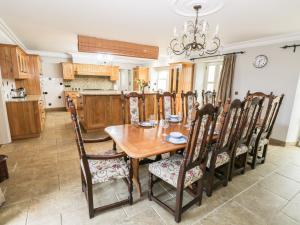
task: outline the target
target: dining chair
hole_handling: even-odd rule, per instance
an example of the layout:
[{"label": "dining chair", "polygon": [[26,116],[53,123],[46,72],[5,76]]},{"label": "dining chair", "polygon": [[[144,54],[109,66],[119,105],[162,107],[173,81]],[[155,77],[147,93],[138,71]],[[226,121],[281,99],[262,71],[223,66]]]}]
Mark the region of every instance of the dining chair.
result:
[{"label": "dining chair", "polygon": [[121,96],[123,119],[124,124],[129,123],[133,123],[143,121],[145,120],[145,95],[143,91],[141,94],[136,92],[131,92],[126,94],[122,91]]},{"label": "dining chair", "polygon": [[216,143],[213,144],[209,150],[208,156],[207,167],[207,172],[206,192],[207,196],[211,196],[214,189],[222,184],[227,187],[231,165],[232,148],[234,144],[234,138],[238,128],[239,127],[240,117],[242,113],[242,102],[236,98],[224,111],[224,115],[219,115],[217,117],[224,116],[224,120],[222,122],[220,132],[214,134],[218,136]]},{"label": "dining chair", "polygon": [[206,93],[203,89],[202,92],[202,103],[203,105],[207,104],[211,104],[215,106],[216,104],[216,94],[215,90],[211,91],[206,91]]},{"label": "dining chair", "polygon": [[[77,117],[77,113],[73,102],[69,102],[72,122],[75,134],[76,142],[79,154],[81,173],[82,186],[82,190],[85,194],[88,202],[89,213],[89,217],[93,218],[96,212],[100,212],[116,207],[126,204],[132,205],[132,178],[133,174],[132,170],[131,159],[128,160],[127,155],[123,152],[118,153],[114,152],[101,155],[96,154],[87,154],[85,150],[85,143],[98,143],[105,142],[111,139],[108,137],[96,139],[83,139],[81,131],[80,124]],[[128,190],[129,194],[128,199],[123,200],[110,204],[94,208],[93,190],[93,186],[100,183],[104,183],[115,179],[123,179],[128,186]]]},{"label": "dining chair", "polygon": [[243,111],[240,118],[239,127],[235,136],[236,140],[233,148],[231,160],[231,168],[229,178],[231,181],[233,176],[240,173],[243,174],[245,173],[247,161],[248,152],[250,148],[250,142],[256,126],[262,108],[262,104],[265,99],[256,97],[254,98],[250,98],[243,101]]},{"label": "dining chair", "polygon": [[196,89],[194,92],[190,91],[184,93],[184,91],[181,92],[181,104],[182,114],[183,118],[187,118],[185,119],[191,118],[191,112],[195,103],[197,102],[197,99],[198,95]]},{"label": "dining chair", "polygon": [[[183,155],[175,154],[171,155],[170,157],[156,162],[149,165],[149,186],[148,197],[150,201],[154,200],[158,204],[174,215],[176,222],[180,222],[182,213],[195,204],[201,205],[203,189],[203,180],[207,159],[207,147],[211,144],[215,125],[217,112],[218,108],[210,104],[207,104],[199,110],[199,104],[195,104],[192,114],[192,120],[186,147]],[[160,200],[153,192],[153,185],[159,180],[165,182],[176,188],[176,203],[175,210]],[[186,190],[192,195],[193,199],[183,206],[183,191]],[[158,179],[154,182],[154,178]]]},{"label": "dining chair", "polygon": [[161,94],[159,93],[157,93],[156,98],[157,98],[157,102],[158,120],[160,120],[162,114],[162,119],[166,119],[170,117],[170,115],[175,114],[176,114],[176,94],[174,91],[173,93],[169,92],[165,92]]},{"label": "dining chair", "polygon": [[266,158],[269,141],[278,113],[284,97],[284,95],[279,96],[275,96],[271,94],[271,95],[267,96],[269,100],[268,103],[265,115],[264,115],[262,123],[258,126],[256,127],[255,132],[252,137],[250,143],[249,159],[250,163],[252,169],[255,169],[257,162],[264,163]]}]

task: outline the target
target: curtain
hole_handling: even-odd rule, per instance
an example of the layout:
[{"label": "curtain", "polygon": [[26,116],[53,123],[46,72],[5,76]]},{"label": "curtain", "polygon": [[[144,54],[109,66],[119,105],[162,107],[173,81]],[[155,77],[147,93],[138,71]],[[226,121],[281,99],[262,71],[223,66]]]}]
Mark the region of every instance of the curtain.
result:
[{"label": "curtain", "polygon": [[220,77],[219,85],[217,95],[217,101],[215,102],[221,101],[221,103],[225,103],[228,98],[231,98],[232,94],[232,88],[234,76],[235,63],[236,59],[236,55],[234,54],[229,54],[231,55],[226,55],[224,58],[223,65]]}]

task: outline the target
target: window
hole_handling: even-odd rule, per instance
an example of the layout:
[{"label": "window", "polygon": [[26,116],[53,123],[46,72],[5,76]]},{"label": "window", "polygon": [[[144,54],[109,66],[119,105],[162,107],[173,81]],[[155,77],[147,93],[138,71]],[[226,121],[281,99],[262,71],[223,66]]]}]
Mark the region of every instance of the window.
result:
[{"label": "window", "polygon": [[154,89],[156,90],[167,91],[168,89],[168,82],[169,72],[168,68],[164,68],[166,67],[162,68],[157,68],[156,71],[156,76],[153,76]]},{"label": "window", "polygon": [[207,63],[206,66],[205,78],[204,87],[205,90],[210,91],[216,90],[217,92],[219,81],[220,75],[222,68],[222,62],[215,62],[213,63]]}]

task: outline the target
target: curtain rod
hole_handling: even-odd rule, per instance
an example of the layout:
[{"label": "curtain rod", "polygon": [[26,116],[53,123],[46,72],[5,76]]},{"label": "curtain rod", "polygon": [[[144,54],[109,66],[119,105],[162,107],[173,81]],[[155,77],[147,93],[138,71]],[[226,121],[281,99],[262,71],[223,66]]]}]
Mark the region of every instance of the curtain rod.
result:
[{"label": "curtain rod", "polygon": [[293,45],[286,45],[281,47],[282,49],[293,48],[293,52],[296,52],[296,48],[299,47],[300,47],[300,44],[295,44]]},{"label": "curtain rod", "polygon": [[223,54],[215,55],[200,57],[193,58],[189,59],[193,61],[197,59],[202,59],[214,57],[224,56],[232,54],[243,54],[246,52],[244,51],[240,51],[238,52],[227,53]]}]

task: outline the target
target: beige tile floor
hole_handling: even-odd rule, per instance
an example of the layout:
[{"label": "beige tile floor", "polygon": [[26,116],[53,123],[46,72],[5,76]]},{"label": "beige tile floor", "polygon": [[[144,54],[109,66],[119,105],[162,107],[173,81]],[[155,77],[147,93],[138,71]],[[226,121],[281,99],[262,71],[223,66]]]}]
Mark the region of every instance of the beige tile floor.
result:
[{"label": "beige tile floor", "polygon": [[[147,166],[141,167],[142,186],[145,193],[140,200],[134,192],[134,205],[117,208],[98,215],[90,220],[88,216],[87,204],[84,195],[81,190],[78,156],[69,116],[66,112],[53,112],[47,114],[46,126],[41,138],[18,141],[0,148],[0,153],[9,155],[8,163],[10,179],[0,184],[5,193],[6,203],[0,210],[0,224],[29,225],[46,225],[125,224],[175,224],[173,217],[158,205],[147,200]],[[290,147],[285,148],[270,146],[267,163],[260,165],[254,170],[250,170],[244,175],[235,177],[226,188],[221,188],[215,192],[212,197],[208,198],[204,195],[203,203],[200,207],[194,206],[183,215],[181,224],[223,225],[258,225],[262,224],[273,225],[291,225],[300,224],[300,148]],[[95,205],[105,204],[127,196],[126,187],[121,180],[105,184],[97,185],[95,189]],[[175,201],[175,192],[169,185],[158,183],[155,190],[167,204],[174,205]],[[88,150],[92,152],[99,152],[109,149],[112,145],[111,141],[100,145],[90,144]],[[186,200],[190,197],[185,195]]]}]

